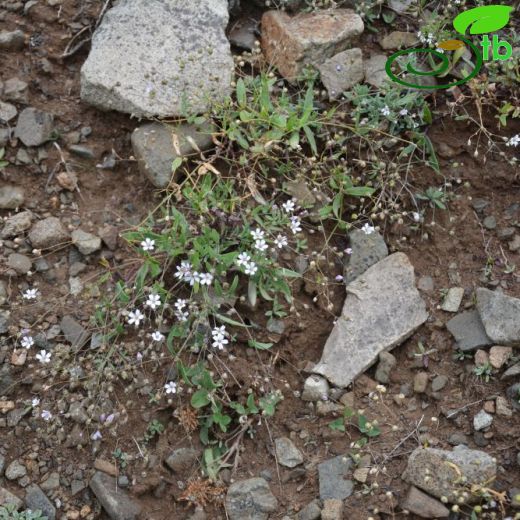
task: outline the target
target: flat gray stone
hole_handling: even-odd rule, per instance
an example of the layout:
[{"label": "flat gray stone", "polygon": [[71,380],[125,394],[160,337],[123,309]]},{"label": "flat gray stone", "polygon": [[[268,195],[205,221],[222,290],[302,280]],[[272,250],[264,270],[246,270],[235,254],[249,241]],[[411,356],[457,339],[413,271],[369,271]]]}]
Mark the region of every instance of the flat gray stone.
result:
[{"label": "flat gray stone", "polygon": [[450,511],[443,503],[431,497],[413,486],[412,486],[404,500],[401,504],[401,509],[410,511],[410,512],[422,518],[434,519],[441,518],[448,518]]},{"label": "flat gray stone", "polygon": [[29,211],[23,211],[16,214],[6,220],[4,226],[1,231],[0,236],[3,238],[11,238],[16,236],[30,229],[32,222],[32,213]]},{"label": "flat gray stone", "polygon": [[391,81],[389,78],[385,68],[388,57],[383,54],[376,54],[364,61],[365,82],[377,88],[381,88]]},{"label": "flat gray stone", "polygon": [[[202,151],[206,150],[213,145],[211,133],[215,129],[209,125],[200,126],[185,124],[174,126],[158,123],[148,123],[136,129],[132,134],[131,141],[135,158],[137,159],[140,171],[158,188],[166,188],[172,180],[176,180],[179,174],[178,169],[175,176],[172,172],[172,163],[178,157],[185,157],[191,154],[198,155],[197,148]],[[178,144],[178,150],[174,145],[174,139]]]},{"label": "flat gray stone", "polygon": [[54,217],[49,217],[35,223],[29,233],[29,239],[34,248],[45,249],[64,244],[68,241],[70,237],[69,234],[63,226],[58,218]]},{"label": "flat gray stone", "polygon": [[24,47],[25,43],[25,34],[21,30],[9,31],[4,30],[0,32],[0,50],[6,50],[13,51],[20,50]]},{"label": "flat gray stone", "polygon": [[[465,477],[464,489],[469,488],[473,485],[486,486],[495,479],[497,469],[496,462],[488,453],[477,450],[472,450],[463,445],[459,445],[451,451],[431,448],[418,448],[410,455],[406,469],[402,476],[403,480],[438,498],[446,496],[451,503],[457,503],[458,493],[461,489],[460,476]],[[478,496],[469,493],[468,502],[478,501]]]},{"label": "flat gray stone", "polygon": [[27,256],[17,253],[13,253],[9,255],[6,266],[8,267],[16,272],[16,274],[21,275],[25,274],[30,271],[32,265],[31,261]]},{"label": "flat gray stone", "polygon": [[364,77],[363,59],[361,49],[356,48],[346,50],[335,55],[317,67],[320,73],[322,82],[327,90],[330,100],[336,99],[353,86],[363,81]]},{"label": "flat gray stone", "polygon": [[21,464],[19,460],[17,459],[10,463],[7,467],[5,471],[5,477],[9,480],[16,480],[23,477],[27,474],[27,470],[25,466]]},{"label": "flat gray stone", "polygon": [[477,306],[478,311],[487,335],[494,343],[505,346],[513,346],[520,345],[520,299],[514,298],[497,291],[493,291],[483,288],[478,288],[476,292]]},{"label": "flat gray stone", "polygon": [[38,485],[33,484],[27,487],[26,491],[25,502],[27,508],[33,510],[39,510],[50,520],[55,520],[56,516],[56,509],[52,503]]},{"label": "flat gray stone", "polygon": [[81,97],[83,101],[104,110],[115,110],[143,117],[167,117],[206,112],[213,102],[222,101],[228,97],[234,69],[230,48],[225,32],[229,17],[227,0],[122,0],[107,12],[93,36],[91,51],[81,70]]},{"label": "flat gray stone", "polygon": [[460,287],[454,287],[449,289],[443,302],[442,301],[441,309],[446,312],[456,313],[459,309],[464,293],[464,289]]},{"label": "flat gray stone", "polygon": [[25,109],[20,113],[15,130],[15,137],[19,138],[25,146],[39,146],[50,140],[53,134],[53,116],[45,112],[30,107]]},{"label": "flat gray stone", "polygon": [[104,473],[97,471],[92,478],[90,482],[90,487],[103,508],[109,516],[111,520],[137,520],[141,511],[141,505],[132,499],[126,491],[117,486],[116,479]]},{"label": "flat gray stone", "polygon": [[301,398],[305,401],[320,401],[327,398],[329,393],[329,385],[328,381],[324,378],[318,375],[311,375],[305,380],[304,387]]},{"label": "flat gray stone", "polygon": [[289,468],[293,468],[303,463],[304,459],[301,452],[294,444],[290,439],[285,437],[275,439],[275,448],[276,456],[278,463],[284,466]]},{"label": "flat gray stone", "polygon": [[428,317],[425,304],[415,286],[414,270],[406,255],[402,253],[395,253],[372,266],[361,276],[347,286],[347,295],[342,313],[326,343],[321,360],[312,371],[322,375],[335,385],[341,387],[346,387],[378,359],[379,353],[389,350],[407,339]]},{"label": "flat gray stone", "polygon": [[480,410],[474,417],[473,422],[474,429],[477,431],[483,430],[487,428],[492,424],[493,420],[493,416],[488,413],[484,410]]},{"label": "flat gray stone", "polygon": [[413,47],[415,45],[419,42],[417,35],[414,33],[399,31],[393,31],[383,38],[380,43],[381,47],[385,50],[397,50],[397,49]]},{"label": "flat gray stone", "polygon": [[0,506],[4,506],[9,504],[13,504],[18,511],[23,505],[23,501],[15,495],[8,491],[7,489],[0,487]]},{"label": "flat gray stone", "polygon": [[200,454],[198,450],[192,448],[182,447],[172,451],[169,456],[165,459],[165,463],[176,473],[180,473],[189,469],[193,467],[197,460]]},{"label": "flat gray stone", "polygon": [[344,280],[347,285],[361,275],[370,267],[388,256],[388,248],[383,238],[378,232],[374,231],[367,235],[363,230],[354,230],[349,235],[349,242],[352,253],[346,257],[346,264],[344,270]]},{"label": "flat gray stone", "polygon": [[72,243],[77,247],[81,254],[86,255],[92,254],[97,251],[101,248],[101,239],[93,234],[86,232],[80,229],[74,230],[71,235]]},{"label": "flat gray stone", "polygon": [[353,481],[345,478],[353,468],[353,461],[347,456],[341,455],[325,461],[318,465],[319,483],[320,498],[323,500],[328,499],[332,499],[343,500],[351,495],[353,491],[354,485]]},{"label": "flat gray stone", "polygon": [[225,502],[226,510],[230,520],[267,520],[270,513],[274,513],[277,509],[279,503],[271,492],[268,483],[262,478],[252,478],[247,480],[243,480],[233,483],[228,489]]},{"label": "flat gray stone", "polygon": [[80,348],[84,346],[90,337],[90,334],[76,319],[69,315],[65,315],[62,319],[60,323],[60,328],[67,341],[71,343],[72,347],[76,348]]},{"label": "flat gray stone", "polygon": [[447,322],[446,326],[449,331],[454,337],[456,341],[456,348],[464,351],[468,351],[487,346],[493,345],[493,341],[488,337],[477,310],[471,311],[466,311],[456,316]]},{"label": "flat gray stone", "polygon": [[18,113],[16,108],[14,105],[0,101],[0,122],[4,123],[9,121],[16,117],[17,113]]},{"label": "flat gray stone", "polygon": [[22,206],[25,200],[25,193],[22,187],[7,185],[0,186],[0,209],[16,209],[21,206]]}]

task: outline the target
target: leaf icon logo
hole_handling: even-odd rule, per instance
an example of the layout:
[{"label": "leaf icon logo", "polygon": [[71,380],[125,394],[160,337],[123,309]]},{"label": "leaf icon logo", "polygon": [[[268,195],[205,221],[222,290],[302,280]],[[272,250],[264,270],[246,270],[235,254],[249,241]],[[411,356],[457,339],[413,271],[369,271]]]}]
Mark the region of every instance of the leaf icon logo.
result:
[{"label": "leaf icon logo", "polygon": [[508,24],[510,18],[510,14],[515,8],[503,5],[490,5],[479,7],[463,12],[454,19],[453,25],[457,32],[464,35],[469,27],[470,29],[469,34],[484,34],[497,31],[504,27]]}]

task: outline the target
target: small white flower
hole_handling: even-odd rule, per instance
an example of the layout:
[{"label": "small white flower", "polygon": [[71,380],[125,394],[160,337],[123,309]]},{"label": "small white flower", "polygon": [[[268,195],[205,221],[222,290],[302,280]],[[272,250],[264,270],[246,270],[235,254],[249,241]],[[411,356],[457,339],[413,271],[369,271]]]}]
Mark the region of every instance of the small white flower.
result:
[{"label": "small white flower", "polygon": [[404,109],[400,110],[399,115],[404,116],[408,115],[409,112],[408,111],[406,108],[402,108]]},{"label": "small white flower", "polygon": [[219,349],[219,350],[223,350],[226,344],[230,343],[229,342],[227,339],[222,337],[223,338],[214,339],[214,341],[212,344],[213,347]]},{"label": "small white flower", "polygon": [[178,311],[175,311],[175,315],[178,321],[184,322],[188,321],[189,316],[189,312],[180,310],[176,310]]},{"label": "small white flower", "polygon": [[35,299],[37,298],[39,293],[37,289],[27,289],[23,294],[23,298],[29,300]]},{"label": "small white flower", "polygon": [[510,138],[506,144],[506,146],[512,146],[517,147],[520,143],[520,134],[518,134]]},{"label": "small white flower", "polygon": [[129,313],[128,316],[127,320],[130,325],[134,324],[136,328],[139,326],[141,321],[144,320],[145,316],[144,315],[139,309],[135,309],[135,310]]},{"label": "small white flower", "polygon": [[212,331],[212,336],[214,340],[217,339],[224,338],[227,333],[226,330],[225,326],[221,326],[219,327],[214,327],[214,329]]},{"label": "small white flower", "polygon": [[186,278],[191,272],[192,267],[190,263],[186,261],[182,261],[180,265],[178,266],[177,267],[177,272],[175,273],[175,277],[179,279]]},{"label": "small white flower", "polygon": [[159,331],[154,331],[151,336],[154,341],[159,342],[163,341],[165,338],[165,336]]},{"label": "small white flower", "polygon": [[258,228],[254,229],[256,230],[251,231],[251,233],[252,237],[256,240],[260,240],[264,238],[265,234],[266,233],[262,230]]},{"label": "small white flower", "polygon": [[152,309],[153,310],[154,310],[161,305],[161,300],[159,295],[155,294],[150,294],[146,302],[146,305]]},{"label": "small white flower", "polygon": [[443,54],[445,53],[445,50],[439,47],[438,47],[435,49],[438,53]]},{"label": "small white flower", "polygon": [[30,336],[24,336],[21,341],[21,346],[27,349],[28,349],[34,345],[34,341],[32,337]]},{"label": "small white flower", "polygon": [[200,279],[199,281],[200,285],[205,285],[210,286],[212,283],[213,279],[213,275],[209,273],[201,273],[200,275]]},{"label": "small white flower", "polygon": [[31,402],[31,406],[34,408],[38,406],[40,403],[40,399],[36,397],[34,398],[33,398]]},{"label": "small white flower", "polygon": [[362,231],[367,235],[368,235],[372,234],[375,230],[375,228],[367,223],[366,222],[362,228]]},{"label": "small white flower", "polygon": [[173,382],[169,382],[163,386],[167,394],[175,394],[177,391],[177,383]]},{"label": "small white flower", "polygon": [[50,353],[45,350],[41,350],[37,355],[36,353],[36,359],[37,359],[41,362],[39,363],[45,364],[49,363],[51,359],[51,353]]},{"label": "small white flower", "polygon": [[174,305],[176,309],[180,311],[181,310],[185,308],[187,304],[187,300],[185,299],[178,299],[175,303]]},{"label": "small white flower", "polygon": [[352,255],[353,250],[351,250],[353,249],[349,247],[344,250],[345,254],[350,255],[348,256]]},{"label": "small white flower", "polygon": [[291,224],[290,222],[291,231],[294,233],[292,234],[296,234],[302,231],[301,222],[299,218],[300,217],[291,217]]},{"label": "small white flower", "polygon": [[380,110],[381,114],[385,116],[389,116],[391,112],[390,111],[389,107],[385,105],[385,107],[384,107]]},{"label": "small white flower", "polygon": [[287,237],[283,236],[284,235],[279,234],[274,241],[276,247],[277,247],[280,249],[284,248],[283,247],[288,245],[288,241]]},{"label": "small white flower", "polygon": [[102,438],[102,435],[100,431],[98,430],[92,434],[91,439],[94,441],[98,440]]},{"label": "small white flower", "polygon": [[259,251],[265,251],[268,247],[268,246],[265,240],[263,239],[257,239],[255,242],[254,247]]},{"label": "small white flower", "polygon": [[286,201],[282,206],[283,208],[286,213],[291,213],[293,212],[295,208],[295,204],[294,199]]},{"label": "small white flower", "polygon": [[185,276],[186,281],[188,281],[190,285],[191,286],[192,286],[196,283],[198,283],[200,282],[200,278],[201,274],[196,271],[192,271],[194,272],[187,273]]},{"label": "small white flower", "polygon": [[143,354],[141,352],[137,352],[136,357],[136,358],[138,362],[142,361],[143,357]]},{"label": "small white flower", "polygon": [[254,262],[251,262],[245,266],[245,274],[253,276],[258,270],[258,268],[257,266]]},{"label": "small white flower", "polygon": [[41,416],[45,421],[49,421],[52,417],[52,415],[50,411],[46,410],[42,410],[41,415]]},{"label": "small white flower", "polygon": [[413,219],[416,222],[420,222],[421,218],[421,216],[418,212],[414,212],[412,213]]},{"label": "small white flower", "polygon": [[343,281],[344,277],[341,275],[337,275],[335,278],[335,280],[339,282]]},{"label": "small white flower", "polygon": [[238,255],[236,262],[238,266],[245,265],[251,260],[251,259],[250,255],[244,252],[243,252]]},{"label": "small white flower", "polygon": [[155,240],[149,239],[151,238],[147,238],[141,242],[141,246],[144,251],[153,251],[155,248]]}]

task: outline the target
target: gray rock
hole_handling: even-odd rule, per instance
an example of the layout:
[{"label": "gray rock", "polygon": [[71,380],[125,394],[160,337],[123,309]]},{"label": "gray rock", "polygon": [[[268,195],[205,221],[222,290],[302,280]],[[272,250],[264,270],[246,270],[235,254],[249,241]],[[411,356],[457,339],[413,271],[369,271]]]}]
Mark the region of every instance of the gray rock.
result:
[{"label": "gray rock", "polygon": [[286,467],[293,468],[303,463],[304,460],[301,452],[294,444],[290,439],[285,437],[275,439],[275,450],[278,463]]},{"label": "gray rock", "polygon": [[191,448],[179,448],[172,451],[169,456],[165,459],[165,463],[176,473],[181,473],[193,467],[197,460],[200,454],[198,450]]},{"label": "gray rock", "polygon": [[49,476],[40,485],[41,489],[45,491],[50,491],[56,489],[60,487],[60,476],[58,472],[53,472],[49,474]]},{"label": "gray rock", "polygon": [[347,295],[342,313],[326,343],[320,362],[314,367],[313,371],[325,377],[336,386],[345,387],[377,360],[380,353],[390,349],[407,339],[428,317],[425,304],[415,286],[414,270],[406,255],[402,253],[395,253],[372,266],[361,276],[347,286]]},{"label": "gray rock", "polygon": [[92,254],[97,251],[101,248],[101,239],[93,234],[86,232],[80,229],[76,229],[78,230],[73,231],[71,236],[73,244],[77,247],[81,254],[86,255]]},{"label": "gray rock", "polygon": [[8,298],[8,293],[6,283],[2,280],[0,280],[0,306],[5,304]]},{"label": "gray rock", "polygon": [[516,383],[511,386],[506,390],[506,394],[507,396],[510,400],[511,404],[515,410],[519,411],[520,409],[520,383]]},{"label": "gray rock", "polygon": [[7,267],[14,270],[18,275],[23,275],[30,271],[32,265],[31,261],[27,256],[17,253],[13,253],[9,255],[7,262]]},{"label": "gray rock", "polygon": [[347,258],[347,262],[344,269],[344,280],[347,285],[353,281],[370,267],[378,262],[388,256],[388,249],[382,236],[375,231],[369,234],[361,230],[355,230],[349,234],[349,241],[352,252]]},{"label": "gray rock", "polygon": [[[451,451],[429,448],[416,448],[409,457],[407,467],[402,477],[407,482],[438,498],[446,496],[451,503],[457,503],[458,493],[462,489],[466,489],[472,485],[485,486],[494,480],[497,471],[496,462],[491,456],[481,451],[468,449],[465,445],[459,445]],[[478,496],[469,494],[468,503],[478,500]],[[465,483],[461,483],[461,477],[465,477]]]},{"label": "gray rock", "polygon": [[499,416],[507,417],[511,417],[513,414],[513,410],[510,408],[508,400],[505,397],[499,396],[496,399],[495,403],[496,407],[496,414]]},{"label": "gray rock", "polygon": [[25,109],[20,113],[15,130],[15,136],[21,140],[25,146],[40,146],[52,138],[53,130],[53,116],[45,112],[30,107]]},{"label": "gray rock", "polygon": [[185,116],[187,111],[191,113],[203,113],[215,101],[223,101],[229,94],[234,67],[229,45],[225,33],[229,15],[227,0],[194,0],[180,4],[177,0],[122,0],[108,11],[93,36],[91,51],[81,70],[81,94],[82,100],[104,110],[115,110],[145,117],[157,116],[162,117]]},{"label": "gray rock", "polygon": [[70,239],[69,234],[62,225],[59,219],[55,217],[48,217],[35,223],[30,231],[28,236],[34,248],[43,249],[50,248],[67,242]]},{"label": "gray rock", "polygon": [[11,134],[11,129],[7,128],[0,128],[0,147],[4,147],[8,144]]},{"label": "gray rock", "polygon": [[404,500],[400,505],[403,510],[407,510],[416,515],[422,518],[434,519],[439,518],[447,518],[450,512],[444,505],[443,503],[431,497],[413,486],[412,486]]},{"label": "gray rock", "polygon": [[384,384],[388,384],[390,380],[390,374],[392,370],[395,366],[397,362],[396,358],[392,354],[388,352],[382,352],[379,356],[379,362],[375,374],[375,379],[379,382]]},{"label": "gray rock", "polygon": [[454,337],[456,341],[456,348],[464,351],[468,351],[487,346],[492,345],[493,341],[487,336],[486,331],[477,310],[473,310],[464,312],[456,316],[447,322],[446,326],[449,331]]},{"label": "gray rock", "polygon": [[90,484],[91,489],[111,520],[137,520],[141,511],[141,506],[130,497],[126,491],[118,487],[116,479],[98,470],[91,479]]},{"label": "gray rock", "polygon": [[[0,366],[0,396],[9,396],[12,392],[16,385],[11,374],[8,366],[3,366],[5,367]],[[1,326],[0,328],[0,333],[5,333],[1,331]]]},{"label": "gray rock", "polygon": [[504,380],[513,378],[520,375],[520,363],[516,363],[507,369],[501,377],[501,380]]},{"label": "gray rock", "polygon": [[301,398],[305,401],[320,401],[328,397],[329,389],[329,385],[327,380],[317,375],[311,375],[305,380],[304,387]]},{"label": "gray rock", "polygon": [[5,103],[1,101],[0,102],[0,123],[5,123],[15,118],[18,112],[15,106],[9,103]]},{"label": "gray rock", "polygon": [[[8,329],[10,321],[10,311],[4,310],[6,311],[0,311],[0,334],[4,334],[8,332]],[[1,380],[0,382],[0,387],[1,385]]]},{"label": "gray rock", "polygon": [[464,289],[460,287],[454,287],[449,289],[443,302],[442,301],[441,309],[446,312],[456,313],[458,311],[464,295]]},{"label": "gray rock", "polygon": [[493,216],[489,216],[484,219],[483,224],[484,227],[489,230],[494,230],[497,226],[497,222],[495,217]]},{"label": "gray rock", "polygon": [[72,347],[78,349],[84,346],[90,337],[90,333],[75,319],[71,315],[66,315],[61,319],[60,326],[61,330],[67,341],[71,343]]},{"label": "gray rock", "polygon": [[228,36],[230,43],[234,46],[251,52],[255,47],[255,42],[259,39],[257,36],[257,22],[253,20],[248,19],[246,20],[240,20],[234,24],[230,31]]},{"label": "gray rock", "polygon": [[17,459],[10,463],[7,467],[5,471],[5,477],[9,480],[16,480],[26,475],[27,473],[26,467]]},{"label": "gray rock", "polygon": [[354,485],[353,481],[346,479],[347,474],[351,471],[353,464],[351,459],[346,455],[337,457],[324,461],[318,465],[319,483],[320,497],[322,500],[331,499],[343,500],[351,495],[353,491]]},{"label": "gray rock", "polygon": [[413,388],[415,393],[425,393],[428,385],[429,379],[429,375],[425,372],[418,372],[414,377],[414,381]]},{"label": "gray rock", "polygon": [[17,236],[22,233],[26,231],[31,227],[32,221],[32,213],[29,211],[23,211],[16,214],[6,220],[3,228],[1,231],[0,235],[3,239],[7,238],[11,238]]},{"label": "gray rock", "polygon": [[23,505],[23,501],[15,495],[8,491],[7,489],[0,487],[0,506],[4,506],[9,504],[13,504],[18,511]]},{"label": "gray rock", "polygon": [[499,292],[490,290],[483,288],[478,288],[476,292],[477,304],[477,309],[485,329],[487,335],[494,343],[505,346],[509,345],[513,346],[520,345],[520,299],[507,296]]},{"label": "gray rock", "polygon": [[81,402],[75,402],[71,403],[67,412],[71,419],[77,423],[81,424],[85,424],[89,418]]},{"label": "gray rock", "polygon": [[317,67],[321,76],[321,80],[329,95],[330,100],[336,99],[353,86],[363,81],[364,75],[362,52],[360,48],[352,48],[344,51],[333,56]]},{"label": "gray rock", "polygon": [[398,31],[392,31],[391,33],[384,37],[380,43],[381,47],[385,50],[395,50],[403,48],[407,48],[415,46],[418,42],[417,35],[414,33]]},{"label": "gray rock", "polygon": [[433,379],[431,387],[433,392],[437,392],[443,390],[447,383],[448,383],[449,379],[447,376],[443,375],[438,375],[440,376],[437,376]]},{"label": "gray rock", "polygon": [[320,504],[318,500],[313,500],[306,506],[297,514],[296,520],[320,520],[321,516],[321,508]]},{"label": "gray rock", "polygon": [[6,462],[5,458],[1,453],[0,456],[0,477],[3,476],[4,471],[5,467],[5,462]]},{"label": "gray rock", "polygon": [[6,50],[13,51],[20,50],[24,47],[25,43],[25,37],[24,33],[20,30],[10,31],[4,31],[0,31],[0,50]]},{"label": "gray rock", "polygon": [[[147,177],[154,186],[161,189],[167,187],[172,180],[176,180],[179,174],[179,169],[176,176],[172,174],[172,162],[178,157],[185,157],[191,154],[197,154],[197,148],[203,151],[212,146],[211,132],[215,129],[209,125],[199,126],[184,124],[175,127],[160,123],[148,123],[134,130],[131,139],[134,155],[137,160],[141,173]],[[174,145],[174,139],[178,141],[178,150]]]},{"label": "gray rock", "polygon": [[468,443],[468,439],[466,435],[462,433],[454,433],[449,437],[448,442],[453,446],[457,446],[463,444],[463,445],[467,445]]},{"label": "gray rock", "polygon": [[9,185],[0,186],[0,209],[16,209],[21,206],[22,206],[25,201],[25,193],[23,188],[17,186]]},{"label": "gray rock", "polygon": [[5,101],[19,103],[28,104],[28,84],[20,79],[15,77],[16,78],[11,78],[4,82],[3,100]]},{"label": "gray rock", "polygon": [[41,510],[44,516],[47,516],[48,520],[55,520],[56,516],[56,509],[52,503],[38,485],[33,485],[27,486],[25,501],[27,507],[32,510]]},{"label": "gray rock", "polygon": [[471,201],[471,204],[473,208],[477,213],[481,213],[483,212],[485,208],[489,206],[490,202],[489,200],[480,198],[476,198]]},{"label": "gray rock", "polygon": [[228,489],[226,497],[226,510],[230,520],[267,520],[270,513],[274,513],[278,506],[278,502],[270,490],[268,483],[262,478],[252,478],[247,480],[243,480],[233,483]]},{"label": "gray rock", "polygon": [[70,145],[68,148],[70,152],[79,157],[86,159],[92,160],[96,159],[96,155],[94,151],[90,148],[86,146],[80,145]]},{"label": "gray rock", "polygon": [[323,508],[321,514],[321,520],[343,520],[344,516],[343,515],[344,505],[342,500],[334,499],[327,499],[323,501]]},{"label": "gray rock", "polygon": [[266,326],[267,331],[272,333],[274,334],[281,335],[284,333],[285,329],[285,324],[283,320],[273,319],[269,319]]},{"label": "gray rock", "polygon": [[388,4],[390,8],[400,14],[401,14],[405,13],[408,9],[414,2],[414,0],[389,0]]},{"label": "gray rock", "polygon": [[473,418],[473,425],[475,430],[478,431],[483,430],[487,428],[492,424],[493,420],[493,416],[488,413],[484,410],[480,410]]},{"label": "gray rock", "polygon": [[364,61],[365,82],[377,88],[383,88],[390,80],[386,71],[387,56],[383,54],[376,54]]}]

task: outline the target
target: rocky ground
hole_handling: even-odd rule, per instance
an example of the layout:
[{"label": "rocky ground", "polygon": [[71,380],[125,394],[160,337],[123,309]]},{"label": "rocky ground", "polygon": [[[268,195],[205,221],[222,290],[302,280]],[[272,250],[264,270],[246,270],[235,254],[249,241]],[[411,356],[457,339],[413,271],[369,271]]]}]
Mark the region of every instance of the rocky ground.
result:
[{"label": "rocky ground", "polygon": [[[365,135],[353,121],[355,101],[342,94],[363,84],[386,91],[386,57],[400,47],[415,45],[418,30],[441,6],[434,2],[420,10],[414,1],[320,3],[196,0],[180,8],[175,1],[0,0],[0,151],[0,270],[0,518],[150,520],[174,519],[311,520],[422,518],[518,518],[520,513],[520,286],[516,267],[520,260],[518,69],[511,69],[512,85],[491,82],[484,72],[477,83],[454,90],[423,93],[433,113],[421,128],[437,152],[437,168],[428,160],[388,159],[397,143],[410,144],[412,135],[383,122],[371,145],[349,140],[336,164],[336,146],[347,134]],[[218,267],[179,289],[180,260],[171,253],[186,231],[168,228],[176,208],[188,215],[185,185],[199,189],[213,175],[218,180],[196,200],[203,209],[197,219],[189,215],[187,229],[195,230],[206,213],[217,230],[237,228],[261,206],[270,206],[275,230],[287,225],[290,244],[267,241],[280,251],[266,269],[285,269],[294,300],[275,310],[262,293],[251,303],[252,266],[247,267],[232,297],[217,294]],[[268,153],[265,178],[253,176],[261,154],[243,158],[233,120],[249,121],[237,78],[271,73],[273,93],[297,95],[310,66],[320,73],[311,112],[318,114],[335,107],[315,145],[306,130],[297,147],[272,132],[261,144]],[[348,229],[325,217],[323,200],[335,195],[338,185],[321,185],[320,164],[375,188],[332,209]],[[203,327],[204,344],[186,348],[180,337],[170,334],[183,313],[203,313],[199,285],[210,302],[212,324],[228,327],[221,335],[204,322],[194,321],[193,330]],[[231,205],[211,205],[213,193],[235,182],[250,191],[238,194]],[[233,117],[210,111],[233,97],[241,107]],[[380,161],[403,173],[398,190],[381,172]],[[496,115],[505,100],[512,105],[507,126],[498,127]],[[187,372],[201,366],[213,386],[197,401],[208,384]],[[263,250],[264,234],[255,234],[251,249]],[[299,175],[282,168],[297,156]],[[518,14],[513,13],[510,36],[517,38]],[[141,266],[161,266],[161,274],[144,273]],[[146,303],[131,295],[146,285]],[[191,301],[182,308],[170,298],[174,294]],[[228,265],[220,281],[233,287]],[[217,428],[224,412],[232,425]],[[377,118],[395,107],[380,106]],[[232,242],[246,248],[244,235]],[[237,319],[255,331],[245,333]],[[401,105],[402,119],[412,107]],[[187,155],[196,167],[189,173]]]}]

